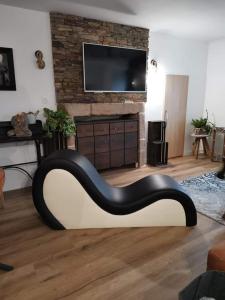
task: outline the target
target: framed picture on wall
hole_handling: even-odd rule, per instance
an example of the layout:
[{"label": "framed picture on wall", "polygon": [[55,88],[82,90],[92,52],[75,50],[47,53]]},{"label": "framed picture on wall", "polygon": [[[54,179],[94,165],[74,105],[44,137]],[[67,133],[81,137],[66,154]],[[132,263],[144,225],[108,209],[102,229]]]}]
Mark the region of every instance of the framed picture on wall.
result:
[{"label": "framed picture on wall", "polygon": [[16,89],[15,75],[14,68],[13,52],[12,48],[6,48],[0,47],[0,91],[15,91]]}]

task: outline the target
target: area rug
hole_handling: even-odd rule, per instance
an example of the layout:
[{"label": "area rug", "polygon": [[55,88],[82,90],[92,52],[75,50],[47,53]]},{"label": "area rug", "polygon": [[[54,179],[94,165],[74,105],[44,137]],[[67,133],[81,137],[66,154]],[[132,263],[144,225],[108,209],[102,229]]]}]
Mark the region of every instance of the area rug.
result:
[{"label": "area rug", "polygon": [[195,205],[198,212],[203,214],[207,216],[224,225],[225,225],[225,221],[222,217],[225,212],[225,180],[222,180],[216,177],[215,173],[212,172],[196,177],[189,178],[181,182],[180,183],[186,193],[190,195]]}]

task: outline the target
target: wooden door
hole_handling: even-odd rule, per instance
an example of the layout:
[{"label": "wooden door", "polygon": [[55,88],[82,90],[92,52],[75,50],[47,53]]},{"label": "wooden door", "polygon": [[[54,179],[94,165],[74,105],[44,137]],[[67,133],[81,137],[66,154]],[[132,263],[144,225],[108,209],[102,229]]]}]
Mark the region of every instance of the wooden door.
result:
[{"label": "wooden door", "polygon": [[165,105],[165,117],[167,121],[166,135],[166,139],[169,143],[169,147],[168,156],[169,158],[183,156],[184,148],[185,127],[186,121],[186,111],[188,91],[188,83],[189,77],[182,75],[167,75],[166,82]]}]

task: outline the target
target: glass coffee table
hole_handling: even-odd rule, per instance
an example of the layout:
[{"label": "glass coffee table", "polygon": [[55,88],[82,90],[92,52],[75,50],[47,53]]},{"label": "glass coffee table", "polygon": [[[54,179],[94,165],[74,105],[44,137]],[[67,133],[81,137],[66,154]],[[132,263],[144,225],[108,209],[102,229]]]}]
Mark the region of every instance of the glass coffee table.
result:
[{"label": "glass coffee table", "polygon": [[180,292],[179,296],[179,300],[225,300],[225,272],[214,271],[210,271],[201,275],[191,282],[185,289]]}]

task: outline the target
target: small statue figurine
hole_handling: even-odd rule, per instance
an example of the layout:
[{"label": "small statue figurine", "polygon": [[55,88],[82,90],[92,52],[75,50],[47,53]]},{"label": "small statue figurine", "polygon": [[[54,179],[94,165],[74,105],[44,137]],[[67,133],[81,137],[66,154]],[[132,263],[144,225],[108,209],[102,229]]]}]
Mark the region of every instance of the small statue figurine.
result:
[{"label": "small statue figurine", "polygon": [[45,63],[43,59],[43,55],[42,51],[38,50],[36,51],[35,52],[35,56],[37,59],[36,63],[39,69],[44,69],[45,67]]},{"label": "small statue figurine", "polygon": [[16,115],[12,117],[11,122],[12,126],[14,129],[8,131],[7,134],[8,136],[25,137],[32,136],[32,133],[28,126],[28,123],[27,114],[23,112],[21,113]]}]

